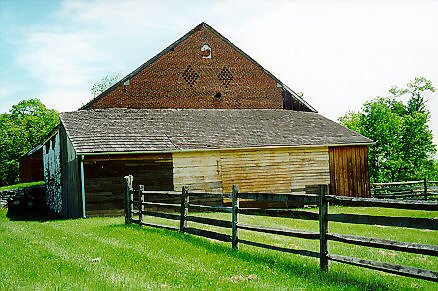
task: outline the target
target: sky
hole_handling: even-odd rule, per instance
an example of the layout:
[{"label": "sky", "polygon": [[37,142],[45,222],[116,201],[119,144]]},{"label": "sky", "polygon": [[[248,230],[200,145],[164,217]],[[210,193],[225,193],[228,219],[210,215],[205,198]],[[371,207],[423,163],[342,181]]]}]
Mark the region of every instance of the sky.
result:
[{"label": "sky", "polygon": [[[303,92],[305,100],[326,117],[335,120],[349,111],[359,111],[363,103],[379,96],[389,96],[388,90],[393,86],[403,87],[417,76],[425,76],[438,88],[438,1],[417,0],[413,1],[251,1],[236,0],[228,1],[200,1],[80,0],[0,0],[0,113],[8,112],[11,106],[24,99],[38,98],[48,107],[61,111],[73,111],[92,99],[91,86],[107,74],[118,73],[125,76],[200,23],[205,21],[296,92]],[[438,144],[438,93],[427,95],[435,144]]]}]

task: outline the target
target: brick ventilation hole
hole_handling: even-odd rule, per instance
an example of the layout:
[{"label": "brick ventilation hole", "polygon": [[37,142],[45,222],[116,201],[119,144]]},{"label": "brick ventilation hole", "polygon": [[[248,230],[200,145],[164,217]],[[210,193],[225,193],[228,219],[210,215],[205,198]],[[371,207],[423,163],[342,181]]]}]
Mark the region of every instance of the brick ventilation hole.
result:
[{"label": "brick ventilation hole", "polygon": [[227,67],[223,67],[223,68],[219,74],[218,73],[218,77],[222,84],[224,86],[227,88],[233,79],[233,76],[229,69]]},{"label": "brick ventilation hole", "polygon": [[194,85],[199,77],[199,74],[189,65],[186,69],[182,75],[187,84],[191,87]]}]

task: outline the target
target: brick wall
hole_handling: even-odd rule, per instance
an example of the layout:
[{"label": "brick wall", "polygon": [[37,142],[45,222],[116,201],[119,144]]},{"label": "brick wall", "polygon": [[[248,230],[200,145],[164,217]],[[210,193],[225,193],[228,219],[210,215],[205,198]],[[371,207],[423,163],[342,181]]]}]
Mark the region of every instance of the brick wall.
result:
[{"label": "brick wall", "polygon": [[[121,84],[104,96],[99,98],[87,105],[84,109],[108,108],[113,107],[140,108],[283,108],[282,88],[277,86],[277,82],[206,26],[200,25],[185,39],[144,69],[131,78],[128,85]],[[208,47],[211,47],[210,54],[211,58],[208,58],[209,54]]]}]

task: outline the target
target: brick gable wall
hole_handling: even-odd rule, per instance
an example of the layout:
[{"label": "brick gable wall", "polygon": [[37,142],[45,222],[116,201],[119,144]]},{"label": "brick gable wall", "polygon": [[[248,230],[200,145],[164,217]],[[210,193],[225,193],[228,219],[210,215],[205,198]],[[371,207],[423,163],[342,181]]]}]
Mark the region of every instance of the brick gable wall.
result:
[{"label": "brick gable wall", "polygon": [[[128,85],[121,84],[101,97],[88,104],[84,109],[109,108],[113,107],[134,108],[268,108],[272,109],[283,108],[283,89],[277,85],[276,81],[207,27],[201,25],[199,28],[170,50],[131,78]],[[208,55],[208,51],[201,52],[201,48],[207,44],[211,49],[211,58],[203,58],[201,54]]]}]

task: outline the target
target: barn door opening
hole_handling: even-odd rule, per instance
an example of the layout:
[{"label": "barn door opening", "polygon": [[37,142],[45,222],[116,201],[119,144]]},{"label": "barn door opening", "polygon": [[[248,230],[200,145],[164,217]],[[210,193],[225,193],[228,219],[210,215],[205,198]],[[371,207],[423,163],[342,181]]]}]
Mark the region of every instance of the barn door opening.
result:
[{"label": "barn door opening", "polygon": [[135,187],[139,185],[144,185],[145,190],[173,190],[173,171],[172,158],[171,154],[155,154],[153,155],[106,155],[86,157],[84,161],[85,173],[86,208],[87,216],[94,215],[109,215],[122,214],[124,209],[123,184],[123,177],[127,175],[133,175]]}]

